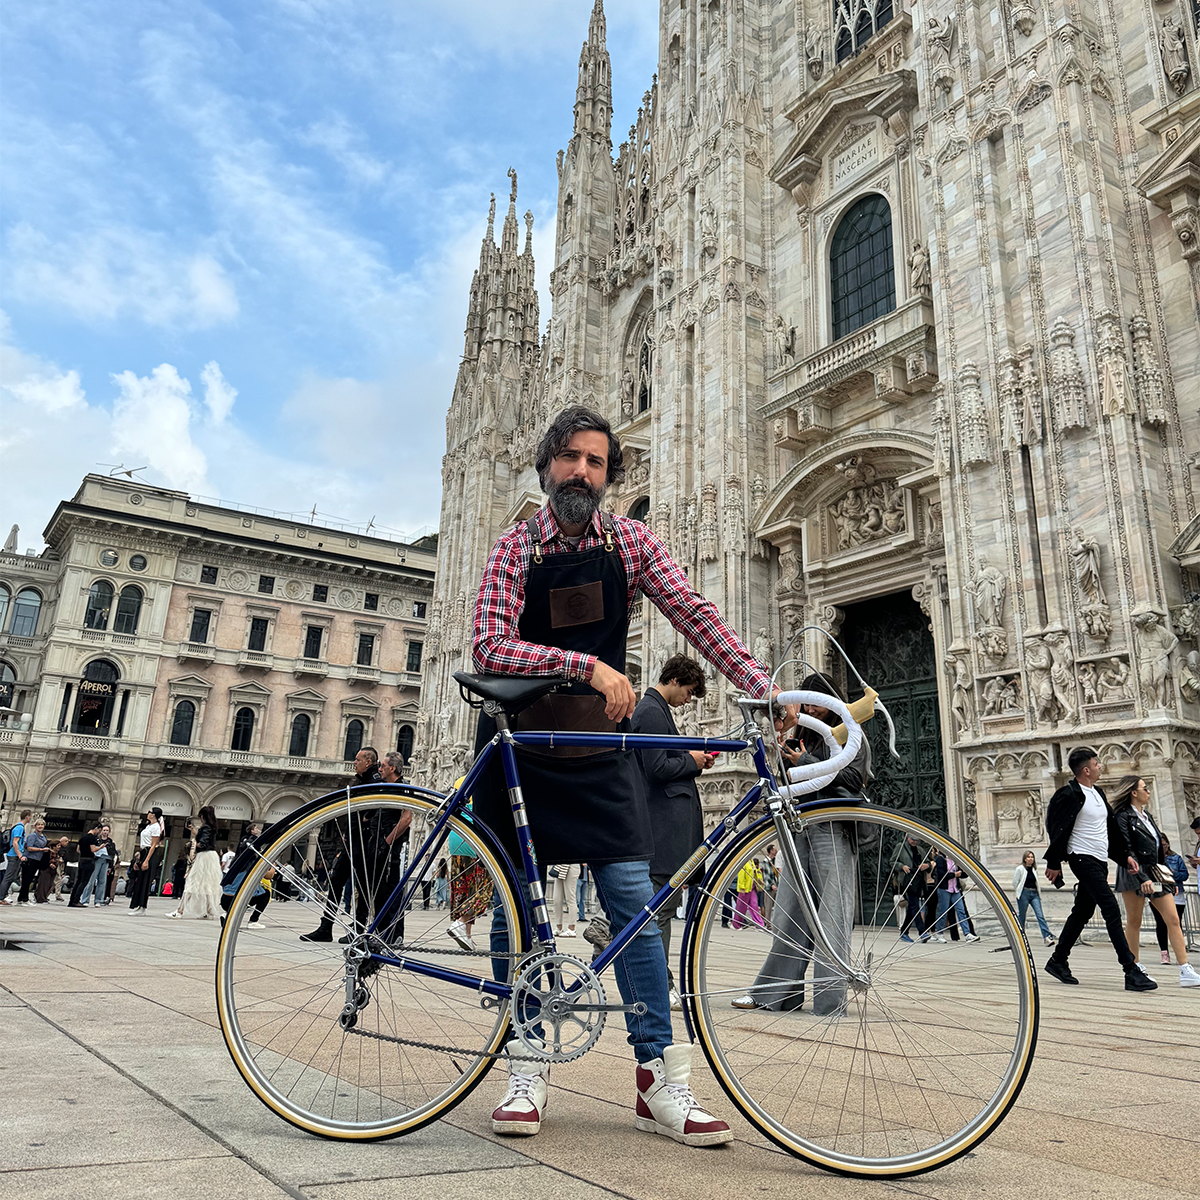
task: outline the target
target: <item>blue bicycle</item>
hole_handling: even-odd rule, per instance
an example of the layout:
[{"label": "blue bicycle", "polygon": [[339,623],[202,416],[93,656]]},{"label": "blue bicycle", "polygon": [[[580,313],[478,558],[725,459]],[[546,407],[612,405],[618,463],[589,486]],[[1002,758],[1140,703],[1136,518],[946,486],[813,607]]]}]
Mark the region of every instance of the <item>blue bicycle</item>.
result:
[{"label": "blue bicycle", "polygon": [[[569,1062],[595,1046],[609,1014],[629,1012],[603,978],[631,941],[689,879],[676,976],[684,1006],[675,1040],[699,1040],[714,1076],[744,1118],[739,1137],[772,1143],[821,1168],[845,1174],[898,1177],[930,1171],[968,1152],[995,1129],[1017,1099],[1032,1062],[1038,1027],[1038,991],[1028,945],[999,886],[968,850],[927,823],[858,798],[808,799],[853,758],[863,733],[850,708],[822,693],[784,692],[777,704],[821,704],[842,717],[845,746],[824,723],[801,716],[830,746],[829,760],[788,769],[780,762],[767,704],[744,700],[738,736],[711,738],[512,731],[515,715],[565,682],[560,678],[458,676],[470,702],[495,716],[499,731],[449,796],[406,784],[352,787],[315,799],[265,831],[232,867],[240,881],[219,941],[216,977],[218,1013],[230,1055],[247,1083],[269,1108],[299,1128],[334,1139],[365,1140],[405,1135],[445,1115],[474,1089],[515,1039],[530,1059]],[[519,864],[467,806],[472,788],[495,755],[501,755],[517,830],[528,835],[516,749],[548,746],[693,749],[750,756],[756,781],[650,904],[592,960],[556,944],[533,841],[523,835]],[[769,924],[729,922],[728,898],[742,870],[774,845],[784,858]],[[933,920],[936,893],[949,887],[949,863],[966,895],[971,927]],[[451,905],[433,906],[421,886],[445,857],[450,877]],[[334,919],[330,942],[298,941],[316,910]],[[275,890],[264,920],[250,925],[251,903],[267,885]],[[493,949],[486,933],[494,923],[508,927],[502,948]]]}]

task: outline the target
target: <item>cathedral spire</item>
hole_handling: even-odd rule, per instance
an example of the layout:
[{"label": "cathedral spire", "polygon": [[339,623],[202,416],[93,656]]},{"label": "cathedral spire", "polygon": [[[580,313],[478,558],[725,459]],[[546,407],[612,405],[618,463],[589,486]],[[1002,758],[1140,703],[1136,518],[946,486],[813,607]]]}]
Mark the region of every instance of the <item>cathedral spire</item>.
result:
[{"label": "cathedral spire", "polygon": [[518,227],[516,203],[517,195],[517,172],[511,166],[507,172],[511,182],[510,199],[509,205],[503,228],[501,247],[502,253],[515,253],[518,248]]},{"label": "cathedral spire", "polygon": [[605,138],[609,137],[612,106],[611,81],[611,65],[606,46],[606,23],[602,0],[596,0],[589,23],[588,38],[581,50],[575,114],[574,135],[583,133]]}]

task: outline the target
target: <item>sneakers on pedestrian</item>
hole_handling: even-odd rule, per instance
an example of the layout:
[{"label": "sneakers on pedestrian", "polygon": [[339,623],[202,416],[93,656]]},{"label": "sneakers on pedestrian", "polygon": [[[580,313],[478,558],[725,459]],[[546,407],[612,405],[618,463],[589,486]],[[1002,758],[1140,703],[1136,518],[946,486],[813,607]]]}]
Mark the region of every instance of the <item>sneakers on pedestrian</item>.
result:
[{"label": "sneakers on pedestrian", "polygon": [[1047,936],[1044,940],[1045,945],[1049,947],[1053,946],[1057,944],[1057,939],[1052,936]]},{"label": "sneakers on pedestrian", "polygon": [[939,935],[935,935],[927,940],[942,944],[949,944],[946,938]]},{"label": "sneakers on pedestrian", "polygon": [[327,920],[322,920],[317,929],[308,933],[299,936],[299,940],[303,942],[316,943],[329,943],[333,941],[332,930],[332,922]]},{"label": "sneakers on pedestrian", "polygon": [[965,934],[965,942],[971,943],[981,941],[978,935],[971,933]]},{"label": "sneakers on pedestrian", "polygon": [[1170,952],[1165,949],[1160,952],[1160,961],[1162,965],[1170,965]]},{"label": "sneakers on pedestrian", "polygon": [[1051,957],[1045,965],[1045,971],[1064,984],[1078,985],[1079,981],[1072,973],[1067,963]]},{"label": "sneakers on pedestrian", "polygon": [[549,1064],[526,1058],[530,1051],[521,1041],[514,1039],[507,1044],[506,1049],[510,1057],[508,1061],[508,1089],[500,1104],[492,1113],[492,1125],[494,1133],[513,1136],[531,1136],[537,1134],[546,1111],[548,1088]]},{"label": "sneakers on pedestrian", "polygon": [[1200,976],[1190,964],[1186,963],[1180,966],[1179,973],[1179,979],[1181,987],[1200,987]]},{"label": "sneakers on pedestrian", "polygon": [[1156,990],[1158,986],[1156,981],[1147,975],[1139,965],[1135,964],[1125,970],[1124,988],[1128,991],[1147,991]]},{"label": "sneakers on pedestrian", "polygon": [[448,926],[447,932],[451,939],[457,943],[463,950],[474,951],[476,947],[463,921],[457,919]]},{"label": "sneakers on pedestrian", "polygon": [[167,919],[182,919],[183,914],[178,911],[173,911],[163,914]]},{"label": "sneakers on pedestrian", "polygon": [[914,940],[912,937],[905,933],[906,934],[901,934],[899,940],[905,943],[912,944]]},{"label": "sneakers on pedestrian", "polygon": [[684,1007],[679,993],[676,988],[672,987],[669,990],[669,1001],[671,1010],[676,1011],[683,1011]]},{"label": "sneakers on pedestrian", "polygon": [[638,1066],[636,1070],[637,1095],[635,1126],[640,1131],[662,1134],[688,1146],[708,1146],[724,1144],[734,1137],[729,1125],[701,1109],[689,1086],[693,1048],[690,1044],[665,1046],[663,1057]]},{"label": "sneakers on pedestrian", "polygon": [[755,1009],[762,1006],[749,994],[746,994],[730,1002],[732,1007],[740,1009]]}]

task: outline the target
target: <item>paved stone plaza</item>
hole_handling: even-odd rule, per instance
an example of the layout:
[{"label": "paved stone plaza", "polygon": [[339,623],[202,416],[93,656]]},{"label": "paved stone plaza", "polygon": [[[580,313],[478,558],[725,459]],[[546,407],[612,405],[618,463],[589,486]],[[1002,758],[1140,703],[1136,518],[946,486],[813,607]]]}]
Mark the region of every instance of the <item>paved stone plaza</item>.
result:
[{"label": "paved stone plaza", "polygon": [[[403,1196],[408,1200],[462,1196],[568,1200],[611,1195],[659,1200],[827,1195],[832,1178],[764,1145],[736,1118],[739,1138],[730,1149],[692,1150],[632,1130],[632,1058],[619,1023],[610,1024],[597,1050],[578,1062],[554,1069],[547,1126],[536,1140],[500,1140],[486,1132],[500,1081],[493,1075],[446,1121],[394,1142],[354,1146],[306,1137],[269,1113],[240,1080],[223,1046],[213,1002],[212,969],[218,929],[211,923],[165,921],[168,900],[154,900],[146,918],[130,918],[124,905],[72,914],[63,906],[6,909],[0,918],[0,1003],[4,1046],[0,1108],[0,1197],[54,1197],[309,1197],[326,1200]],[[1196,1165],[1200,1156],[1199,995],[1177,988],[1174,969],[1151,970],[1164,986],[1148,996],[1126,995],[1109,948],[1097,942],[1072,956],[1082,986],[1070,990],[1045,980],[1040,1044],[1035,1066],[1015,1111],[976,1153],[935,1174],[893,1184],[850,1181],[833,1185],[862,1197],[904,1194],[961,1200],[987,1192],[990,1197],[1095,1196],[1200,1194]],[[733,1118],[732,1107],[701,1064],[695,1091],[721,1115]]]}]

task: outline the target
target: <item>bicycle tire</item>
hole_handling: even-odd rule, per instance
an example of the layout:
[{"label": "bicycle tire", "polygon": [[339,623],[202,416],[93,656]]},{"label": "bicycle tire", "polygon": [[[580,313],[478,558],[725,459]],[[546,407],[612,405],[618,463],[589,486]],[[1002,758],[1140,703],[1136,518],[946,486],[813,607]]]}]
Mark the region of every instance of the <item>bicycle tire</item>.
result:
[{"label": "bicycle tire", "polygon": [[[494,1057],[510,1037],[507,1005],[499,1005],[482,1040],[462,1067],[452,1055],[443,1055],[459,1073],[433,1094],[408,1107],[398,1100],[395,1111],[382,1116],[384,1094],[393,1097],[416,1084],[405,1082],[402,1061],[399,1076],[391,1064],[386,1082],[382,1048],[377,1053],[378,1070],[375,1084],[380,1100],[377,1119],[361,1119],[361,1094],[370,1092],[364,1082],[355,1083],[340,1051],[334,1067],[323,1072],[333,1087],[329,1111],[316,1111],[315,1103],[304,1104],[279,1082],[283,1059],[282,1081],[305,1078],[313,1067],[279,1052],[285,1039],[274,1031],[270,1017],[264,1021],[256,1042],[245,1015],[253,1007],[270,1007],[272,999],[261,974],[253,976],[244,968],[254,960],[274,958],[293,979],[319,979],[322,971],[330,972],[323,987],[302,982],[296,1002],[312,995],[316,1013],[295,1042],[306,1051],[319,1034],[319,1046],[340,1033],[343,1051],[347,1040],[352,1048],[368,1040],[341,1030],[337,1023],[343,999],[335,982],[344,971],[345,952],[337,942],[306,944],[296,941],[294,924],[278,938],[265,939],[261,932],[239,949],[250,903],[266,870],[261,861],[276,863],[329,822],[353,818],[377,809],[402,809],[429,816],[438,806],[426,797],[392,784],[376,792],[332,793],[323,805],[310,805],[294,820],[273,828],[258,867],[248,873],[231,900],[218,945],[216,965],[216,992],[218,1015],[226,1046],[240,1075],[263,1104],[292,1125],[314,1135],[339,1140],[366,1141],[383,1140],[416,1131],[446,1115],[476,1088],[494,1064]],[[483,826],[454,818],[448,827],[471,848],[491,879],[493,903],[498,895],[511,929],[520,929],[522,944],[528,939],[510,874],[511,864]],[[418,981],[426,978],[383,965],[369,980],[373,1001],[362,1012],[368,1019],[383,1008],[382,981],[391,971],[397,980]],[[452,1040],[455,1029],[434,1018],[435,1035],[419,1039],[436,1044]],[[346,1094],[355,1099],[355,1118],[338,1113],[338,1098]],[[393,1014],[405,1010],[427,1018],[419,1003],[397,1008],[390,979],[387,994],[393,998]],[[303,909],[300,920],[311,920],[314,905],[289,904],[287,908]],[[458,993],[478,1001],[478,994],[457,983]],[[484,974],[491,970],[488,958],[475,960]],[[415,920],[415,909],[404,915],[407,922]],[[239,1013],[239,993],[248,997]],[[481,916],[490,922],[491,903]],[[390,1033],[403,1033],[398,1020]],[[320,1080],[316,1092],[330,1092]],[[301,1005],[305,1018],[314,1011]],[[332,1056],[327,1050],[320,1058],[327,1062]],[[351,877],[356,870],[351,853]],[[455,959],[449,964],[457,966],[465,960]],[[364,1054],[358,1049],[360,1068]]]},{"label": "bicycle tire", "polygon": [[[867,804],[825,804],[805,814],[794,835],[814,848],[854,821],[856,834],[876,827],[881,865],[909,833],[921,844],[945,850],[974,882],[988,909],[977,918],[989,941],[999,935],[1000,945],[967,944],[960,950],[914,940],[911,945],[883,932],[896,911],[891,882],[863,862],[862,837],[853,842],[854,910],[846,945],[854,966],[869,965],[870,983],[861,991],[842,989],[843,1010],[816,1016],[814,1006],[839,1003],[829,977],[781,985],[769,965],[810,955],[815,978],[820,955],[799,937],[786,912],[777,912],[770,949],[782,948],[783,958],[767,960],[767,941],[748,955],[718,926],[726,886],[757,848],[779,840],[773,820],[759,821],[739,835],[709,871],[685,932],[688,1015],[716,1078],[749,1123],[772,1143],[823,1170],[850,1176],[903,1178],[934,1170],[966,1154],[993,1132],[1018,1098],[1029,1071],[1037,1041],[1040,993],[1029,947],[1003,892],[974,856],[947,835],[916,818]],[[979,1109],[954,1129],[942,1130],[937,1123],[963,1099],[956,1091],[948,1104],[923,1072],[932,1066],[961,1076],[954,1082]],[[964,982],[997,989],[996,1011],[984,1010],[962,995]],[[757,960],[762,966],[737,1006],[724,986]],[[953,967],[953,997],[923,999],[922,980],[947,978]],[[860,1152],[851,1150],[860,1094],[862,1100]],[[780,1009],[742,1006],[745,999],[781,1004]],[[801,1111],[812,1105],[806,1128],[796,1129]],[[889,909],[879,906],[881,886],[887,886]],[[1010,1045],[1003,1018],[1016,1019]],[[846,1106],[854,1099],[854,1118],[845,1123]],[[839,1086],[843,1111],[835,1114]],[[961,1046],[961,1063],[949,1052]]]}]

